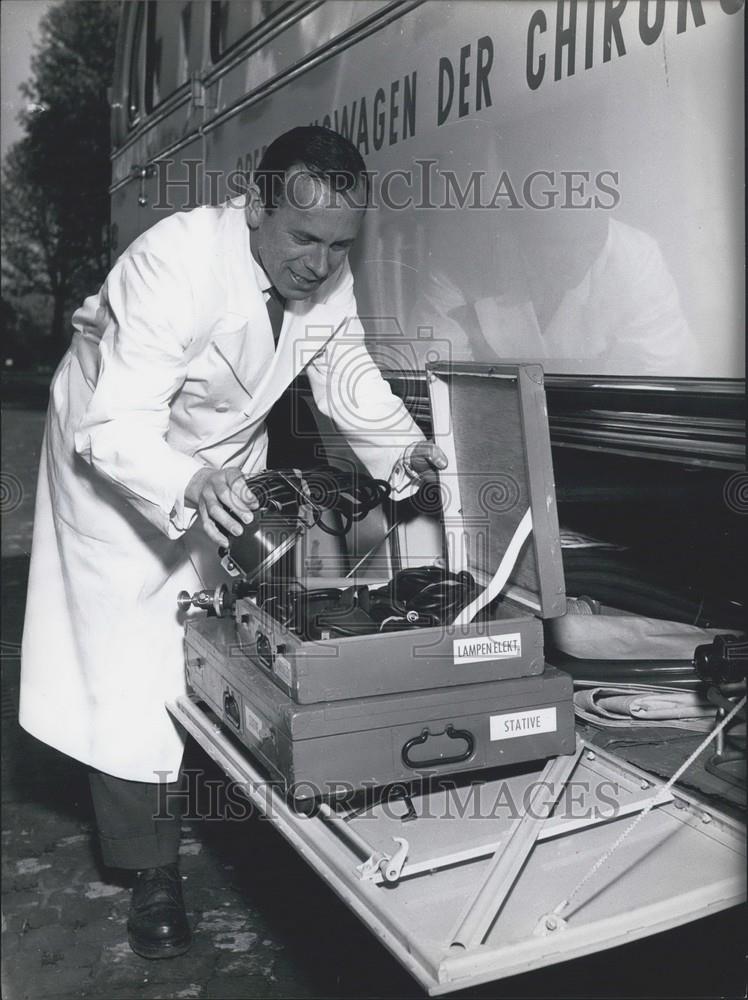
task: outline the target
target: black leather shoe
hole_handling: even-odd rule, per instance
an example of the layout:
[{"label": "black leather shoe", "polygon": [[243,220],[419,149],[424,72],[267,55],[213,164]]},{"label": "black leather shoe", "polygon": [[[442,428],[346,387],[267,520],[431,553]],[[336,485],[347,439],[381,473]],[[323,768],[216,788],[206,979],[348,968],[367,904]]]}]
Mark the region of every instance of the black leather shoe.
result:
[{"label": "black leather shoe", "polygon": [[147,869],[139,872],[133,889],[127,926],[129,945],[135,953],[149,959],[174,957],[187,951],[191,943],[191,933],[186,914],[182,895],[181,880],[176,863],[162,867]]}]

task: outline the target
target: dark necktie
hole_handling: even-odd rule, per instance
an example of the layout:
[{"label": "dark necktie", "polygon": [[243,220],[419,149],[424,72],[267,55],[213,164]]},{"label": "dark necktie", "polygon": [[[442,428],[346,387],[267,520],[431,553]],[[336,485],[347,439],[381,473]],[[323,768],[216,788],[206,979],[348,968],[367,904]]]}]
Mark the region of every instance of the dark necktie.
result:
[{"label": "dark necktie", "polygon": [[[283,394],[274,404],[266,417],[266,429],[268,437],[267,468],[278,468],[288,464],[286,458],[290,433],[290,401],[287,394]],[[285,303],[284,299],[272,285],[267,291],[266,306],[276,347],[281,333]]]},{"label": "dark necktie", "polygon": [[266,302],[267,309],[275,344],[277,345],[282,327],[285,304],[285,300],[272,285],[267,291],[268,295]]}]

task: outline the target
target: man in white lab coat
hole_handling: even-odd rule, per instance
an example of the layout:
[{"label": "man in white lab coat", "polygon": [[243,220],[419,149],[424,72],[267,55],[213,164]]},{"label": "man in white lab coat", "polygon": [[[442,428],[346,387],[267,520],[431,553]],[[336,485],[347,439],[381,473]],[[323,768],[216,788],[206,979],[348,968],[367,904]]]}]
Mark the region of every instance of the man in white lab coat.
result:
[{"label": "man in white lab coat", "polygon": [[[88,765],[103,859],[110,866],[138,870],[128,926],[131,947],[148,958],[181,954],[191,943],[176,867],[180,820],[153,820],[157,790],[178,779],[184,738],[163,705],[183,691],[182,627],[175,594],[212,583],[200,573],[208,556],[217,570],[216,548],[251,521],[256,502],[243,478],[264,468],[267,442],[264,425],[267,412],[300,370],[306,370],[317,406],[334,421],[371,473],[390,481],[395,497],[407,495],[426,471],[446,463],[439,449],[425,441],[400,401],[392,393],[365,349],[347,256],[365,214],[365,165],[354,146],[332,131],[311,126],[286,133],[269,146],[245,200],[169,216],[138,238],[120,257],[99,292],[75,312],[73,342],[54,377],[40,471],[22,658],[21,725],[38,738]],[[283,306],[280,334],[274,341],[271,299]]]}]

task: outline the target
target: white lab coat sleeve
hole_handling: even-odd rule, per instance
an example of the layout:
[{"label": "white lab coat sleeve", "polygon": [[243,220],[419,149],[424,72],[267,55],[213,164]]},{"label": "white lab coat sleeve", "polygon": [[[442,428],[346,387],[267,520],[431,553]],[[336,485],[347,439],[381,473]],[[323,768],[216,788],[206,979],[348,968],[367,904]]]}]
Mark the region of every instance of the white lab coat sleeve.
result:
[{"label": "white lab coat sleeve", "polygon": [[308,365],[307,372],[317,408],[343,433],[354,452],[373,476],[388,481],[396,498],[401,499],[413,493],[418,485],[418,479],[408,472],[402,457],[407,446],[424,439],[404,404],[393,392],[366,349],[364,331],[359,318],[350,269],[346,263],[326,303],[334,334]]},{"label": "white lab coat sleeve", "polygon": [[186,380],[186,352],[194,335],[193,293],[189,279],[152,254],[143,251],[118,261],[105,283],[100,309],[105,309],[108,317],[101,341],[99,371],[95,390],[75,436],[75,451],[101,475],[111,482],[141,514],[170,538],[178,538],[193,522],[197,512],[184,508],[184,492],[189,480],[204,464],[170,447],[166,440],[172,400]]}]

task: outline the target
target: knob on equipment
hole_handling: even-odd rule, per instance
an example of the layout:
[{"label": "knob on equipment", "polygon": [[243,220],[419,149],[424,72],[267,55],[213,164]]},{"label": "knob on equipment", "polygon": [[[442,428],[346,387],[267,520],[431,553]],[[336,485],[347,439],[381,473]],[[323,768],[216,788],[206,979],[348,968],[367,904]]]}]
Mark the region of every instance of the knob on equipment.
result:
[{"label": "knob on equipment", "polygon": [[224,583],[212,590],[205,589],[198,591],[191,595],[188,591],[182,591],[178,594],[177,601],[178,607],[181,611],[185,611],[193,607],[202,609],[221,617],[230,609],[231,603],[228,588]]},{"label": "knob on equipment", "polygon": [[697,646],[694,652],[693,662],[700,679],[713,685],[736,684],[744,683],[748,674],[748,643],[742,636],[725,634],[716,636],[711,643]]}]

